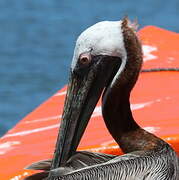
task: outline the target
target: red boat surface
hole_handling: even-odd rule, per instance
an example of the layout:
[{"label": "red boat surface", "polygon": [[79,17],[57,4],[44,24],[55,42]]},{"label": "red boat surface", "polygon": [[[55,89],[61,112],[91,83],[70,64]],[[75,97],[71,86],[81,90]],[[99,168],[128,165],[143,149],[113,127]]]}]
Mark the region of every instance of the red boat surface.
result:
[{"label": "red boat surface", "polygon": [[[36,161],[52,158],[63,108],[63,105],[66,93],[66,87],[63,88],[18,123],[15,127],[8,131],[4,136],[0,138],[0,180],[21,180],[25,177],[35,172],[23,168]],[[131,99],[131,106],[135,120],[146,130],[153,133],[168,142],[175,150],[179,155],[179,75],[179,71],[158,71],[156,72],[144,72],[140,74],[138,82],[132,92]],[[161,68],[179,68],[179,34],[156,27],[152,26],[148,26],[139,31],[139,36],[143,44],[144,62],[142,69]],[[100,101],[95,109],[78,149],[99,152],[114,154],[121,154],[121,151],[108,132],[103,121],[101,113],[101,103]]]}]

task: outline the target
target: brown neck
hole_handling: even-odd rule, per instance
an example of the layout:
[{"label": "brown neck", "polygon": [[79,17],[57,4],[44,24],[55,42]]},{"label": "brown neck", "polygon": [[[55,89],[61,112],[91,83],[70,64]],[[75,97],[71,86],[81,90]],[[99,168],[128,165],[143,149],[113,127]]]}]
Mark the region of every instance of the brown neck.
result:
[{"label": "brown neck", "polygon": [[125,153],[128,152],[143,150],[148,151],[156,148],[161,140],[155,136],[142,129],[134,120],[131,112],[129,99],[130,97],[130,93],[137,80],[141,68],[142,62],[142,52],[140,43],[133,30],[129,28],[126,21],[124,20],[122,25],[123,31],[124,42],[127,54],[127,59],[126,66],[112,86],[107,87],[103,95],[103,101],[102,99],[103,108],[102,106],[103,115],[106,125],[109,131],[113,137],[120,146]]}]

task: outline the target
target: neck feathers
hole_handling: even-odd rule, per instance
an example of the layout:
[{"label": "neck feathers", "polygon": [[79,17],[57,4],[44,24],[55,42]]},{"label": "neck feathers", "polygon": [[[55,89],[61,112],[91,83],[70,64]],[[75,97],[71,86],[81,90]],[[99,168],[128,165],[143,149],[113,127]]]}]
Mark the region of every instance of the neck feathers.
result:
[{"label": "neck feathers", "polygon": [[118,80],[121,81],[117,83],[123,82],[124,85],[131,90],[132,88],[135,84],[137,80],[142,64],[143,60],[143,56],[142,51],[141,44],[137,36],[136,37],[136,33],[133,29],[135,28],[132,28],[133,26],[127,18],[125,18],[122,23],[122,26],[121,26],[123,34],[124,48],[125,46],[127,56],[126,63],[124,70],[121,75],[121,79]]},{"label": "neck feathers", "polygon": [[126,54],[127,56],[125,66],[121,72],[115,80],[114,85],[107,87],[103,95],[103,105],[102,109],[105,122],[109,131],[118,144],[119,144],[124,152],[129,152],[133,151],[154,149],[154,146],[157,146],[159,139],[153,135],[140,128],[138,124],[134,121],[130,107],[130,103],[129,100],[131,91],[137,80],[142,64],[142,51],[140,42],[137,37],[135,31],[129,26],[132,26],[127,18],[125,18],[122,23],[121,29],[122,27],[124,45],[126,50]]}]

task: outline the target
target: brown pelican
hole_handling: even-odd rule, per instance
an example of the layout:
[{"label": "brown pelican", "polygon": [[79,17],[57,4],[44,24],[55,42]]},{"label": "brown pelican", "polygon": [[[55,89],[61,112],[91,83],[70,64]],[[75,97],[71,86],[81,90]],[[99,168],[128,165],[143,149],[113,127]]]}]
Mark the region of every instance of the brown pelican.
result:
[{"label": "brown pelican", "polygon": [[[65,103],[62,123],[60,129],[60,133],[57,140],[56,149],[53,161],[43,161],[34,164],[29,167],[31,169],[42,169],[47,171],[33,175],[26,179],[41,179],[49,175],[48,179],[63,180],[69,179],[78,180],[100,179],[101,180],[157,180],[178,180],[179,176],[178,172],[179,168],[178,162],[178,158],[171,146],[159,138],[141,128],[134,120],[130,107],[130,93],[138,78],[142,63],[142,53],[140,41],[138,39],[135,30],[135,24],[132,24],[126,17],[122,20],[113,22],[106,21],[97,23],[86,30],[81,34],[77,40],[71,67],[71,72],[66,99]],[[92,113],[101,94],[103,95],[102,100],[102,111],[104,120],[108,129],[112,136],[121,148],[125,154],[121,156],[115,156],[104,154],[84,152],[76,152],[77,147]]]}]

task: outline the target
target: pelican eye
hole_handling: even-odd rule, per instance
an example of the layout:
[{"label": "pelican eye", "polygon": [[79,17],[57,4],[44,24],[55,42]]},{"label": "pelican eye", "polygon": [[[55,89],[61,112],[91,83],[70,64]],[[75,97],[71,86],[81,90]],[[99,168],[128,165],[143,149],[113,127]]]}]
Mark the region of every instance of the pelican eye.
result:
[{"label": "pelican eye", "polygon": [[88,65],[91,61],[91,57],[90,54],[84,54],[80,56],[79,60],[80,64],[84,65]]},{"label": "pelican eye", "polygon": [[80,55],[78,59],[78,62],[75,67],[73,71],[73,73],[77,75],[78,77],[82,77],[89,71],[93,61],[92,62],[92,57],[90,53],[84,53]]},{"label": "pelican eye", "polygon": [[80,59],[80,62],[83,64],[87,64],[89,61],[90,60],[86,57],[84,57]]}]

